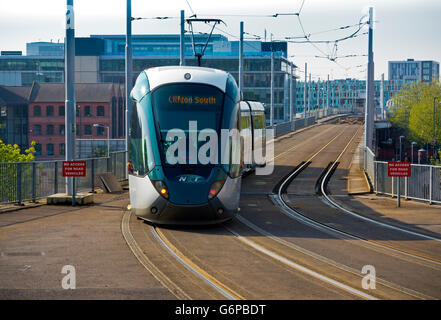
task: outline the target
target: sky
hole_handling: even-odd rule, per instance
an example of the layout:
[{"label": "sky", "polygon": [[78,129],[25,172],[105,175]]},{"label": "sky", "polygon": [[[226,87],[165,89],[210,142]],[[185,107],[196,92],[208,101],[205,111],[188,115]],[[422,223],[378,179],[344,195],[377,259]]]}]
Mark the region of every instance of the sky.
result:
[{"label": "sky", "polygon": [[[273,40],[283,40],[287,37],[304,36],[299,19],[307,35],[311,33],[310,40],[325,40],[330,42],[313,46],[309,43],[288,43],[288,58],[298,66],[297,75],[304,79],[304,67],[306,62],[313,80],[326,79],[329,74],[331,79],[351,78],[365,79],[368,47],[368,37],[364,34],[338,43],[335,63],[324,57],[333,54],[335,40],[351,34],[358,28],[354,27],[341,30],[334,30],[344,26],[357,25],[362,17],[368,13],[368,8],[373,6],[375,19],[373,38],[375,73],[375,79],[380,79],[382,72],[388,78],[387,62],[412,58],[416,60],[433,60],[441,62],[441,1],[437,0],[259,0],[224,0],[220,1],[206,0],[164,0],[160,1],[132,0],[132,16],[147,18],[162,16],[173,17],[166,20],[151,19],[137,20],[132,23],[133,34],[176,34],[180,32],[179,21],[180,10],[185,10],[186,17],[195,14],[199,17],[221,18],[225,23],[219,33],[226,35],[231,40],[238,40],[240,21],[244,21],[244,31],[263,38],[266,29],[268,42],[272,34]],[[66,0],[0,0],[0,50],[21,50],[25,55],[27,42],[42,41],[64,42]],[[125,34],[126,0],[74,0],[75,22],[75,36],[80,37],[87,37],[92,34]],[[284,15],[276,17],[262,17],[279,13],[295,13],[300,11],[299,18],[293,15]],[[206,32],[210,30],[209,25],[196,26],[195,31]],[[369,31],[365,25],[359,34]],[[354,57],[342,57],[348,55],[357,55]],[[366,17],[360,21],[366,21]]]}]

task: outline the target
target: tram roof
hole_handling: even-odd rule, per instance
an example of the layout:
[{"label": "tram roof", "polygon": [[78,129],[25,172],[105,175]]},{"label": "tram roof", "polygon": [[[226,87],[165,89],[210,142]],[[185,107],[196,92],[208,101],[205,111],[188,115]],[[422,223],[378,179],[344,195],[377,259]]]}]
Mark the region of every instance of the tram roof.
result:
[{"label": "tram roof", "polygon": [[[216,69],[202,67],[184,66],[166,66],[164,67],[158,67],[150,68],[145,70],[149,82],[150,90],[154,90],[158,86],[170,83],[196,83],[213,85],[214,86],[225,92],[228,75],[228,73],[224,71]],[[186,74],[191,75],[188,80]]]}]

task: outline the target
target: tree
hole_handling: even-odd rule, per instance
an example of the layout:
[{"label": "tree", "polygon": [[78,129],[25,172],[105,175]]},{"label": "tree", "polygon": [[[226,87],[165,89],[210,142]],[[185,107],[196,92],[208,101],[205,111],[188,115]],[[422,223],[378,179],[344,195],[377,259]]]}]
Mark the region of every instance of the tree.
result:
[{"label": "tree", "polygon": [[90,155],[94,158],[102,157],[106,157],[107,155],[107,149],[106,149],[102,147],[97,147],[92,151],[92,155]]},{"label": "tree", "polygon": [[30,162],[34,161],[34,155],[36,151],[34,147],[36,143],[33,140],[31,143],[31,147],[25,150],[25,154],[22,154],[20,149],[17,144],[12,145],[10,144],[6,144],[0,139],[0,162]]},{"label": "tree", "polygon": [[4,187],[5,188],[0,188],[0,202],[15,202],[19,200],[18,193],[20,193],[22,199],[29,199],[33,195],[29,195],[30,189],[21,187],[21,189],[17,187],[19,180],[22,186],[32,180],[33,168],[33,164],[16,164],[19,162],[30,162],[34,161],[34,155],[36,151],[34,147],[36,141],[32,141],[30,148],[26,149],[23,155],[18,145],[5,144],[1,139],[0,141],[0,163],[4,163],[0,167],[0,179]]},{"label": "tree", "polygon": [[427,143],[432,144],[433,133],[433,105],[434,97],[438,97],[435,116],[435,138],[438,142],[441,141],[441,106],[439,102],[441,102],[441,85],[438,81],[429,83],[425,82],[419,82],[413,83],[409,86],[404,86],[398,95],[394,99],[394,106],[389,110],[390,114],[389,119],[394,127],[406,131],[408,138],[423,144]]}]

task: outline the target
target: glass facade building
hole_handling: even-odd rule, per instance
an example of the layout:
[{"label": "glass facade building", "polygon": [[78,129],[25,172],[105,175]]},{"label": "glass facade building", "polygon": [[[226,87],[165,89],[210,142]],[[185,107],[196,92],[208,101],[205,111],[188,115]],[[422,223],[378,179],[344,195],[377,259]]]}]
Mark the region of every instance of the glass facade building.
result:
[{"label": "glass facade building", "polygon": [[[294,96],[296,83],[295,65],[287,60],[287,42],[279,42],[244,41],[244,82],[243,95],[244,99],[257,100],[263,102],[267,107],[269,116],[269,108],[271,101],[271,50],[274,55],[274,84],[273,88],[274,100],[274,121],[288,120],[290,103],[290,77],[292,77],[292,96]],[[27,44],[28,56],[0,56],[0,84],[7,85],[29,85],[35,82],[64,82],[64,58],[59,49],[64,44],[38,42]],[[97,61],[96,78],[98,82],[125,83],[125,62],[124,58],[125,44],[125,35],[92,35],[88,38],[76,38],[76,56],[94,57]],[[180,39],[179,35],[132,35],[133,53],[133,83],[141,70],[153,67],[179,65],[179,49]],[[238,83],[239,55],[239,41],[229,41],[225,36],[218,34],[213,34],[209,41],[200,66],[220,69],[231,73]],[[194,51],[199,52],[208,39],[206,34],[194,34],[195,46],[193,46],[192,37],[187,34],[185,38],[185,55],[186,65],[197,66],[197,60],[194,56]],[[79,63],[75,66],[77,73],[82,68],[85,63]],[[76,77],[76,81],[81,83],[81,77]],[[291,75],[291,65],[293,70]]]},{"label": "glass facade building", "polygon": [[430,82],[439,80],[439,63],[435,61],[417,61],[413,59],[409,59],[406,61],[389,61],[388,66],[389,76],[389,80],[416,81],[421,81]]}]

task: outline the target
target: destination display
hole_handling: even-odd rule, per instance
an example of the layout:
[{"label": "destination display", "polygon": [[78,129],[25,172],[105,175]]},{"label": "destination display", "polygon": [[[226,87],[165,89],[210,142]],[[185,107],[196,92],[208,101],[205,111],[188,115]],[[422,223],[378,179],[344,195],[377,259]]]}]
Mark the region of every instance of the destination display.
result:
[{"label": "destination display", "polygon": [[169,96],[168,101],[171,104],[203,104],[207,105],[213,104],[217,104],[216,97],[212,96],[207,97],[195,96]]}]

